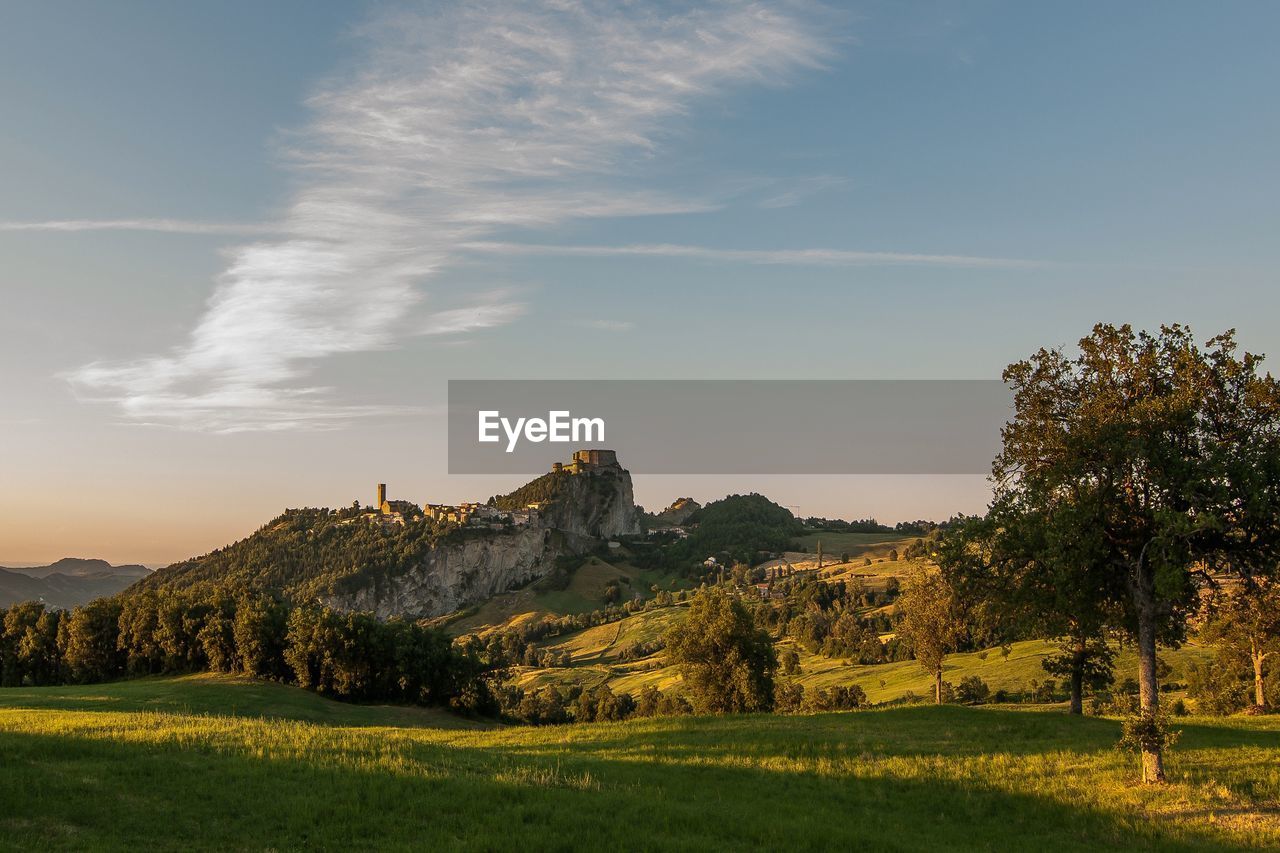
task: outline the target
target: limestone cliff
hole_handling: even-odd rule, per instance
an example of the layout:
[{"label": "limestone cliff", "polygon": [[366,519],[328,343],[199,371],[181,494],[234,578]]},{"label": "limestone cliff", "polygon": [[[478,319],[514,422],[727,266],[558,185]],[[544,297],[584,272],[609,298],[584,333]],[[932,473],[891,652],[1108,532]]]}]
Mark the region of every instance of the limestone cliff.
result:
[{"label": "limestone cliff", "polygon": [[354,591],[322,597],[326,605],[343,610],[370,611],[382,618],[397,616],[416,618],[439,616],[483,601],[496,594],[523,585],[548,573],[559,556],[584,552],[595,546],[596,540],[548,528],[522,527],[507,532],[481,531],[458,542],[442,545],[432,549],[421,563]]},{"label": "limestone cliff", "polygon": [[544,505],[540,513],[542,526],[599,539],[639,534],[639,515],[634,503],[633,487],[629,473],[623,468],[606,467],[579,474],[560,472],[545,475],[558,481],[555,496]]},{"label": "limestone cliff", "polygon": [[416,618],[442,615],[483,601],[492,596],[540,578],[554,569],[556,557],[585,553],[614,537],[639,533],[639,521],[629,472],[617,466],[606,466],[575,473],[559,469],[493,502],[510,510],[527,509],[531,503],[539,508],[530,523],[510,530],[466,530],[460,537],[431,549],[420,562],[360,588],[322,597],[328,605],[341,609],[374,611],[379,617],[402,616]]}]

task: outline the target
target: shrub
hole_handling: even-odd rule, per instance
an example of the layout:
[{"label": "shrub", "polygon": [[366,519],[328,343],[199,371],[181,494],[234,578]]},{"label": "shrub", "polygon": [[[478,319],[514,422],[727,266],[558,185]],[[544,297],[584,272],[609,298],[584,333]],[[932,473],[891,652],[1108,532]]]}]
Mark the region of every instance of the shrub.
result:
[{"label": "shrub", "polygon": [[986,702],[990,695],[990,688],[978,675],[971,675],[962,679],[956,691],[956,697],[961,703],[974,705]]},{"label": "shrub", "polygon": [[1147,753],[1159,751],[1165,747],[1174,745],[1180,737],[1181,731],[1169,728],[1167,715],[1162,712],[1154,715],[1141,713],[1128,715],[1123,722],[1122,736],[1116,747],[1121,750]]}]

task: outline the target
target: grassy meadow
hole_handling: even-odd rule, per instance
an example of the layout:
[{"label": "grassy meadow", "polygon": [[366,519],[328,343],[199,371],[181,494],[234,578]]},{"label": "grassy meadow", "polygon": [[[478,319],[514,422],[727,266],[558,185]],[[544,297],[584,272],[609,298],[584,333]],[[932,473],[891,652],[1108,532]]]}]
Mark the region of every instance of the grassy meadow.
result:
[{"label": "grassy meadow", "polygon": [[0,690],[0,848],[9,849],[533,849],[741,849],[1024,850],[1031,838],[1039,850],[1200,850],[1273,849],[1280,844],[1280,718],[1181,719],[1182,739],[1170,755],[1170,785],[1139,786],[1135,759],[1112,749],[1120,731],[1117,721],[992,707],[920,706],[809,716],[684,717],[544,728],[478,727],[439,712],[341,705],[296,689],[209,675],[68,688]]}]

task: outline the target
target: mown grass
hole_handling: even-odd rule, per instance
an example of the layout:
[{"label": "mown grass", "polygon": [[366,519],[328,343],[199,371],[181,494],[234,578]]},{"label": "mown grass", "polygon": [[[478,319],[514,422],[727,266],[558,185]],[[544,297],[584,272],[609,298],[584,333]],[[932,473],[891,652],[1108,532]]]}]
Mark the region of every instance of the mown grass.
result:
[{"label": "mown grass", "polygon": [[[159,679],[72,691],[0,691],[0,847],[11,849],[336,849],[1017,850],[1157,850],[1273,849],[1280,841],[1280,719],[1186,720],[1182,741],[1170,757],[1171,784],[1154,788],[1139,786],[1133,759],[1112,749],[1120,730],[1116,721],[1007,710],[921,707],[796,717],[676,718],[536,729],[455,730],[436,727],[325,724],[274,716],[291,706],[308,715],[310,699],[283,704],[268,694],[271,714],[248,716],[135,710],[151,691],[171,702],[194,682]],[[249,685],[227,682],[221,688],[250,695]]]}]

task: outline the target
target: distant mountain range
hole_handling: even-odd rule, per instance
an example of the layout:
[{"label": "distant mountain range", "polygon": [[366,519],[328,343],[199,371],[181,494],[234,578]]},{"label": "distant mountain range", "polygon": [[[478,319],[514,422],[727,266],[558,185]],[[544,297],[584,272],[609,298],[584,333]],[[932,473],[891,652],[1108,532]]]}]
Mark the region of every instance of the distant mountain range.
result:
[{"label": "distant mountain range", "polygon": [[151,570],[141,565],[114,566],[101,559],[64,558],[50,565],[34,567],[0,567],[0,607],[7,607],[15,603],[32,600],[43,601],[47,606],[57,608],[70,608],[100,597],[116,594],[140,579],[151,574]]}]

